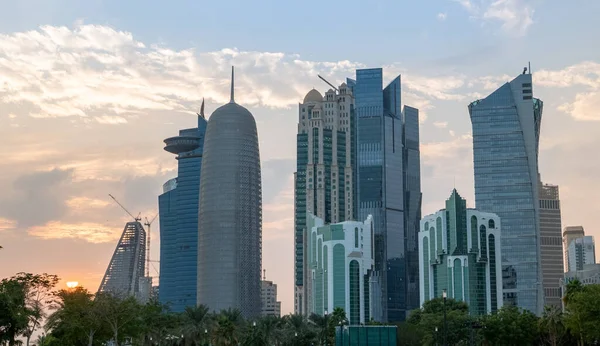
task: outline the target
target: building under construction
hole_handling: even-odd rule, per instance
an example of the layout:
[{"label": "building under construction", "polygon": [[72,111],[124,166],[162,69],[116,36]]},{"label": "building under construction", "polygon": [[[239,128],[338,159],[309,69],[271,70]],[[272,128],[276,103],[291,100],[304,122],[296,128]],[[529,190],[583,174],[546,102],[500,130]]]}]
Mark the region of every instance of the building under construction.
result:
[{"label": "building under construction", "polygon": [[[152,280],[149,276],[147,267],[149,264],[147,260],[148,252],[148,242],[146,230],[142,227],[139,216],[134,218],[135,221],[127,222],[106,271],[99,288],[99,292],[108,292],[122,297],[133,296],[144,302],[148,300],[151,294]],[[111,196],[129,215],[133,216],[111,195]],[[145,223],[149,227],[151,222]]]}]

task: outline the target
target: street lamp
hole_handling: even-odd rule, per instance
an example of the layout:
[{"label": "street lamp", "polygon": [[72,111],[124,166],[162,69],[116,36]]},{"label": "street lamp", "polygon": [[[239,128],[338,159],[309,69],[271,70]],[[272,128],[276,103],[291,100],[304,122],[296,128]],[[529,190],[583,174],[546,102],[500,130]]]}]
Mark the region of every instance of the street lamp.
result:
[{"label": "street lamp", "polygon": [[328,311],[326,308],[324,311],[324,314],[326,326],[325,344],[325,346],[327,346],[327,341],[329,332],[328,328],[329,330],[328,320],[327,322]]},{"label": "street lamp", "polygon": [[438,328],[436,325],[435,330],[435,342],[436,346],[438,346],[439,335],[438,332]]},{"label": "street lamp", "polygon": [[447,346],[447,326],[446,307],[447,293],[446,289],[443,289],[442,293],[443,303],[443,309],[444,327],[443,342],[443,346]]}]

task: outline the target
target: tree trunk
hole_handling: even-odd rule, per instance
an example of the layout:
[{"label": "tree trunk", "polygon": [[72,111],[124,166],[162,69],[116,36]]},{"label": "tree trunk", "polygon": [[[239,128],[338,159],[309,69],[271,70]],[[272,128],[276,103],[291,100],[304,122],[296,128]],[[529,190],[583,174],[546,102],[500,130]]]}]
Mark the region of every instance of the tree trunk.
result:
[{"label": "tree trunk", "polygon": [[29,334],[26,336],[26,346],[29,346],[30,344],[30,340],[31,334],[27,333]]},{"label": "tree trunk", "polygon": [[94,336],[95,333],[90,331],[88,334],[88,346],[93,346],[93,342]]}]

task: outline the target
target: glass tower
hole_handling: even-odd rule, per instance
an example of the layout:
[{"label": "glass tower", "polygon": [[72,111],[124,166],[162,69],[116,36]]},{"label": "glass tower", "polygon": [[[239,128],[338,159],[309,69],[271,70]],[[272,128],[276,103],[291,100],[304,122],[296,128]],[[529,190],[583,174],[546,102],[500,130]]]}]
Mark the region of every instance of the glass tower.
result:
[{"label": "glass tower", "polygon": [[533,98],[531,74],[523,74],[505,84],[485,98],[471,103],[468,107],[472,124],[473,142],[475,196],[477,209],[497,214],[501,218],[503,225],[501,242],[502,250],[504,305],[515,305],[540,315],[544,302],[540,261],[540,242],[538,196],[538,149],[543,103],[538,99]]},{"label": "glass tower", "polygon": [[404,321],[409,311],[419,306],[418,252],[417,243],[421,207],[418,110],[407,106],[401,112],[401,91],[400,76],[396,77],[389,85],[382,90],[383,80],[383,72],[381,68],[356,70],[356,80],[349,79],[347,83],[352,89],[355,99],[355,110],[357,121],[357,178],[357,218],[366,219],[369,215],[373,215],[374,235],[374,255],[375,265],[371,275],[371,299],[375,302],[372,307],[371,316],[376,321]]},{"label": "glass tower", "polygon": [[177,312],[183,311],[186,306],[195,306],[197,298],[198,218],[200,175],[202,160],[204,138],[207,122],[204,116],[202,107],[201,112],[198,116],[198,128],[181,130],[179,135],[165,140],[165,150],[177,155],[178,165],[178,177],[170,180],[163,185],[163,194],[159,195],[160,237],[161,244],[160,251],[160,282],[159,299],[161,303],[169,304],[172,311]]},{"label": "glass tower", "polygon": [[497,311],[502,305],[502,297],[501,248],[500,244],[501,234],[500,218],[494,214],[466,208],[466,201],[454,190],[446,203],[446,208],[425,217],[421,221],[421,230],[419,237],[421,275],[420,279],[421,305],[427,301],[442,296],[442,291],[446,290],[449,297],[468,303],[471,315],[482,315]]}]

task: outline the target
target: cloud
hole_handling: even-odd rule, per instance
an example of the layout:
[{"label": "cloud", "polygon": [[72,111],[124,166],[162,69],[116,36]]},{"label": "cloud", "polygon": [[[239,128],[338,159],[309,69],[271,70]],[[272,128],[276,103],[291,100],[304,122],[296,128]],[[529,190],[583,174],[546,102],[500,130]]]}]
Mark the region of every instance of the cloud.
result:
[{"label": "cloud", "polygon": [[580,63],[568,66],[559,70],[549,70],[543,69],[533,74],[535,84],[546,87],[563,88],[569,88],[578,87],[586,90],[575,95],[575,99],[571,102],[563,103],[557,107],[559,110],[567,113],[577,120],[584,121],[600,121],[600,63],[589,61],[585,61]]},{"label": "cloud", "polygon": [[469,13],[472,18],[486,22],[500,22],[503,30],[512,35],[519,36],[523,36],[534,22],[533,16],[535,10],[528,0],[453,0],[461,5]]},{"label": "cloud", "polygon": [[441,21],[442,21],[446,20],[447,16],[447,14],[445,13],[438,13],[437,15],[437,19]]},{"label": "cloud", "polygon": [[507,32],[514,33],[518,35],[524,35],[529,27],[533,24],[533,16],[534,12],[533,8],[524,1],[516,0],[496,0],[489,6],[483,14],[483,18],[488,19],[497,20],[502,22],[502,28]]},{"label": "cloud", "polygon": [[48,221],[58,219],[65,215],[68,209],[63,198],[63,193],[65,188],[70,182],[74,171],[70,170],[53,169],[49,171],[36,172],[23,175],[14,180],[11,193],[6,193],[0,200],[0,212],[3,216],[15,221],[20,226],[27,227],[42,224]]},{"label": "cloud", "polygon": [[448,126],[448,122],[443,122],[437,121],[433,123],[434,126],[438,128],[446,128]]},{"label": "cloud", "polygon": [[84,209],[82,210],[93,209],[104,208],[110,205],[109,201],[85,197],[74,197],[66,201],[69,208],[74,209]]},{"label": "cloud", "polygon": [[548,70],[544,69],[533,72],[534,83],[541,86],[565,88],[579,85],[593,89],[600,89],[600,63],[592,61],[585,61],[580,63],[568,66],[559,70]]},{"label": "cloud", "polygon": [[99,243],[112,242],[119,239],[122,230],[117,228],[109,227],[95,223],[79,223],[77,224],[63,223],[59,221],[52,221],[43,225],[31,227],[27,230],[30,235],[44,239],[80,239],[92,243]]},{"label": "cloud", "polygon": [[574,119],[584,121],[600,121],[600,92],[591,92],[585,93],[577,94],[574,103],[566,103],[559,106],[558,108],[563,111],[571,115]]},{"label": "cloud", "polygon": [[0,231],[11,230],[15,228],[17,223],[16,222],[16,221],[3,218],[0,217]]}]

